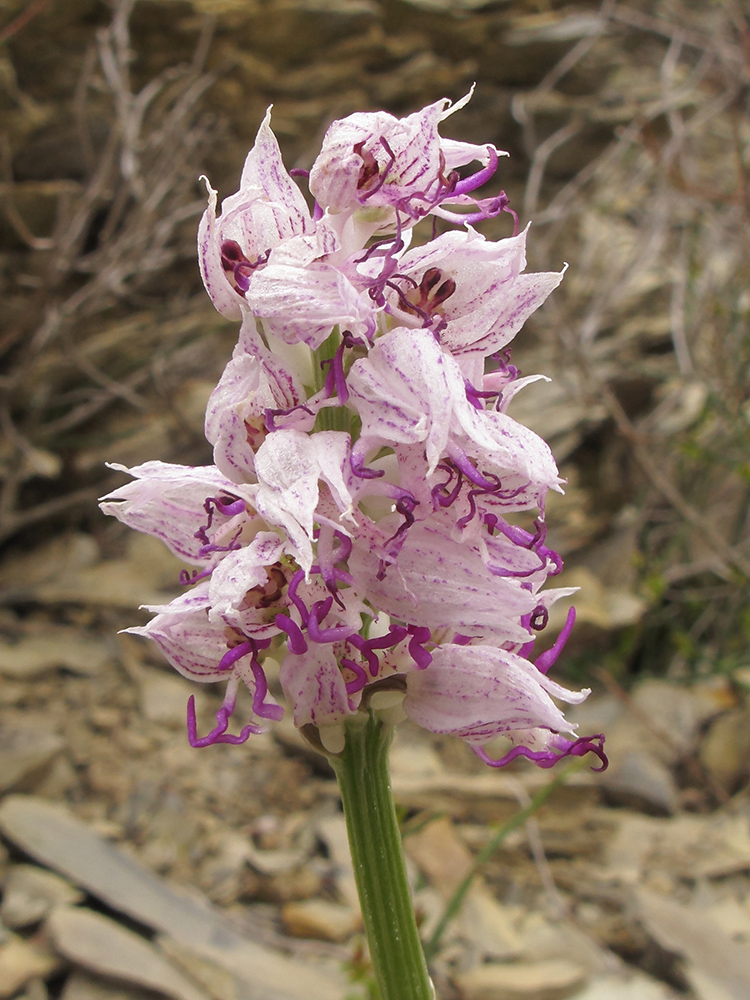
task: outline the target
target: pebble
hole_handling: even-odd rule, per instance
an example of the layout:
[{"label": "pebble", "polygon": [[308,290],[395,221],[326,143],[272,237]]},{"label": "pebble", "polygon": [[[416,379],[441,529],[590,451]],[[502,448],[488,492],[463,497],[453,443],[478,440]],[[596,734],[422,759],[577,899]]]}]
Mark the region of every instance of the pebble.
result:
[{"label": "pebble", "polygon": [[699,758],[715,783],[726,793],[731,795],[750,774],[750,710],[744,706],[734,709],[714,719],[699,748]]},{"label": "pebble", "polygon": [[[644,735],[653,749],[665,763],[671,764],[692,750],[695,746],[699,729],[709,719],[731,703],[731,693],[726,682],[702,683],[690,687],[658,678],[646,678],[637,684],[632,691],[633,705],[650,726]],[[660,733],[668,737],[668,743],[658,737]]]},{"label": "pebble", "polygon": [[[182,677],[161,670],[147,669],[139,680],[141,708],[147,720],[176,728],[184,728],[186,717],[186,706],[189,695],[193,693]],[[201,708],[205,699],[199,690],[200,700],[197,710]]]},{"label": "pebble", "polygon": [[33,978],[27,983],[23,993],[15,998],[15,1000],[49,1000],[50,996],[47,986],[44,980],[40,978]]},{"label": "pebble", "polygon": [[473,866],[473,857],[466,845],[458,836],[450,819],[443,817],[428,824],[408,838],[405,843],[407,854],[417,865],[436,889],[447,899],[451,897]]},{"label": "pebble", "polygon": [[[523,953],[520,957],[525,961],[564,960],[577,966],[592,975],[601,975],[611,973],[617,964],[617,960],[580,927],[578,920],[574,921],[559,914],[549,917],[537,912],[527,912],[522,920],[519,932],[522,940]],[[596,908],[599,915],[602,911]]]},{"label": "pebble", "polygon": [[648,811],[671,815],[677,811],[679,803],[679,793],[677,784],[668,767],[648,750],[631,749],[613,757],[612,766],[602,775],[601,783],[610,798],[622,803],[642,808]]},{"label": "pebble", "polygon": [[288,903],[282,908],[281,915],[284,926],[288,933],[295,937],[310,938],[335,942],[346,941],[352,934],[361,929],[361,918],[359,913],[348,906],[322,899],[311,899],[305,901]]},{"label": "pebble", "polygon": [[77,970],[68,978],[59,1000],[152,1000],[153,994],[145,992],[139,988],[113,982],[103,977]]},{"label": "pebble", "polygon": [[42,920],[56,905],[77,903],[83,899],[83,893],[57,874],[33,865],[19,864],[11,867],[4,881],[2,904],[0,904],[0,917],[6,926],[14,929],[27,927]]},{"label": "pebble", "polygon": [[[184,947],[172,939],[162,935],[157,938],[158,948],[174,964],[194,980],[215,1000],[249,1000],[247,986],[227,970],[197,955],[192,949]],[[99,1000],[98,996],[82,997],[79,1000]]]},{"label": "pebble", "polygon": [[62,906],[55,909],[46,922],[46,927],[56,948],[66,959],[95,973],[117,979],[161,993],[176,1000],[207,1000],[206,994],[179,972],[146,940],[107,917],[84,908]]},{"label": "pebble", "polygon": [[21,550],[16,554],[6,557],[3,562],[3,577],[7,584],[0,588],[0,593],[13,595],[21,593],[33,592],[39,585],[93,565],[100,556],[98,545],[92,536],[81,532],[59,536],[41,546]]},{"label": "pebble", "polygon": [[0,643],[0,675],[13,680],[29,680],[55,669],[64,668],[74,673],[91,676],[100,672],[111,657],[104,642],[86,637],[71,629],[48,629],[44,635],[26,637],[14,644]]},{"label": "pebble", "polygon": [[565,960],[549,960],[530,963],[489,963],[478,966],[455,978],[463,1000],[566,1000],[585,985],[586,976],[581,968]]},{"label": "pebble", "polygon": [[9,932],[0,943],[0,998],[7,998],[12,996],[33,979],[47,977],[57,970],[61,964],[59,957],[41,944],[27,941]]},{"label": "pebble", "polygon": [[730,1000],[746,1000],[750,994],[750,957],[746,945],[737,942],[714,921],[707,907],[682,905],[645,889],[638,889],[637,896],[640,915],[648,934],[665,950],[681,955],[685,961],[684,971],[687,978],[700,1000],[713,1000],[720,997]]},{"label": "pebble", "polygon": [[316,833],[326,846],[333,869],[337,891],[342,900],[353,909],[359,909],[359,900],[354,871],[349,845],[345,819],[340,813],[319,819],[315,829]]},{"label": "pebble", "polygon": [[4,792],[17,788],[23,784],[28,787],[37,779],[41,777],[57,754],[62,750],[64,743],[60,736],[49,730],[49,717],[42,715],[23,714],[18,716],[18,721],[5,721],[0,730],[0,792]]},{"label": "pebble", "polygon": [[640,973],[626,979],[616,976],[608,976],[594,979],[582,992],[575,995],[574,1000],[684,1000],[684,994],[678,994],[662,983]]}]

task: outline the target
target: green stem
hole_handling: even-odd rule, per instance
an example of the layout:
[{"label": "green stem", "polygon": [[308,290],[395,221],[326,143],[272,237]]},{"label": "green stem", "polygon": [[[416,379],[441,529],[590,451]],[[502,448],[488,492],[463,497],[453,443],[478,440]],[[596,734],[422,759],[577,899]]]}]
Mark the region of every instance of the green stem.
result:
[{"label": "green stem", "polygon": [[434,1000],[434,993],[428,974],[408,885],[402,845],[391,789],[388,758],[392,729],[370,712],[354,715],[346,723],[346,747],[340,755],[331,757],[339,782],[360,902],[372,961],[381,1000]]}]

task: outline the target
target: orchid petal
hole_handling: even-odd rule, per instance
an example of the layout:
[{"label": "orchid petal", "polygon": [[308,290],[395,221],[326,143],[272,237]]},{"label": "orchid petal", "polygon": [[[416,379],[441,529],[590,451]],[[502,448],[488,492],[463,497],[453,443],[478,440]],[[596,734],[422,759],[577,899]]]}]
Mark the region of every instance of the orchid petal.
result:
[{"label": "orchid petal", "polygon": [[[152,461],[132,468],[114,464],[109,467],[136,477],[133,481],[114,490],[101,500],[100,507],[104,513],[113,515],[131,528],[161,538],[176,555],[193,564],[204,564],[208,559],[201,553],[205,543],[196,538],[196,530],[208,520],[204,505],[207,498],[225,493],[236,496],[238,487],[214,467],[188,467]],[[217,513],[216,525],[226,524],[227,518]]]},{"label": "orchid petal", "polygon": [[334,724],[341,721],[352,712],[344,678],[331,645],[311,643],[307,651],[301,655],[288,654],[282,664],[279,677],[287,698],[294,707],[294,722],[297,727],[311,724],[319,727]]},{"label": "orchid petal", "polygon": [[284,167],[278,143],[270,127],[270,107],[257,133],[255,144],[248,154],[242,173],[239,192],[223,200],[220,217],[216,216],[217,192],[207,183],[210,201],[199,226],[198,245],[200,267],[205,286],[217,309],[229,318],[239,318],[241,314],[242,291],[232,285],[222,259],[222,247],[229,243],[234,244],[251,269],[284,239],[310,231],[312,224],[304,197]]},{"label": "orchid petal", "polygon": [[575,704],[582,702],[591,693],[587,690],[577,692],[569,691],[545,677],[530,663],[515,654],[490,646],[442,645],[434,651],[431,664],[424,670],[407,674],[407,694],[403,708],[412,720],[433,732],[453,734],[479,746],[502,734],[513,736],[514,732],[541,728],[556,732],[574,732],[575,726],[567,721],[550,696]]}]

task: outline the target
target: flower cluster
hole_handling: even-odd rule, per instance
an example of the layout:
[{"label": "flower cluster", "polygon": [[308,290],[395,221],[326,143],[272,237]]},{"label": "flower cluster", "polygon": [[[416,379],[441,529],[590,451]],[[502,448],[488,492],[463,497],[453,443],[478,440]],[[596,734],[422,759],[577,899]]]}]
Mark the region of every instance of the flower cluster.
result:
[{"label": "flower cluster", "polygon": [[[212,732],[198,737],[192,697],[187,710],[190,744],[241,743],[285,711],[270,694],[267,673],[273,663],[296,723],[315,744],[334,754],[343,747],[345,719],[365,706],[408,718],[434,732],[462,737],[485,762],[498,766],[522,754],[546,768],[564,756],[594,752],[605,765],[601,735],[576,739],[555,700],[577,704],[589,693],[569,691],[546,676],[573,626],[572,613],[553,648],[529,661],[535,634],[547,624],[549,606],[571,590],[541,588],[562,562],[545,543],[544,503],[547,491],[562,483],[547,444],[506,413],[514,393],[542,376],[520,377],[506,345],[560,281],[563,273],[525,273],[525,240],[505,194],[479,199],[474,192],[496,172],[501,150],[442,138],[437,126],[469,98],[451,107],[445,99],[401,120],[383,112],[352,115],[331,125],[307,178],[314,205],[312,210],[282,160],[267,114],[243,169],[239,191],[217,208],[217,193],[208,185],[209,201],[199,229],[199,260],[205,286],[219,312],[242,322],[238,344],[208,404],[205,427],[216,464],[198,468],[150,462],[127,471],[134,479],[106,497],[101,508],[132,527],[158,537],[195,569],[183,575],[186,592],[156,612],[148,626],[129,630],[152,639],[177,671],[198,682],[227,681],[226,697]],[[472,226],[503,211],[515,219],[515,235],[494,243]],[[235,736],[228,728],[241,687],[249,690],[250,720]],[[511,749],[498,761],[483,746],[503,734]],[[427,242],[411,245],[416,225],[427,218]]]}]

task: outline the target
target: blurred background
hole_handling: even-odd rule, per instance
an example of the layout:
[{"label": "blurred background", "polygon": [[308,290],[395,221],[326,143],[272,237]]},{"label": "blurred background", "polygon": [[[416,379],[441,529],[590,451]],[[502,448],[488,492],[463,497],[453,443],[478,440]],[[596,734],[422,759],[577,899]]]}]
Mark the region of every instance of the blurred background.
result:
[{"label": "blurred background", "polygon": [[[496,178],[530,232],[529,269],[568,270],[563,283],[516,339],[513,364],[554,378],[521,393],[511,412],[549,440],[569,486],[549,507],[550,538],[566,559],[562,585],[579,585],[579,624],[558,667],[560,680],[596,691],[578,715],[583,728],[608,732],[613,766],[601,781],[578,774],[556,793],[533,834],[522,829],[485,873],[497,926],[488,951],[458,925],[436,968],[442,997],[598,997],[595,983],[641,970],[630,994],[608,986],[600,996],[644,1000],[681,994],[708,1000],[750,996],[750,972],[735,953],[707,971],[684,941],[663,937],[668,904],[678,930],[712,912],[713,955],[750,938],[747,788],[750,777],[750,224],[750,15],[732,0],[579,0],[6,0],[0,11],[0,547],[0,790],[62,800],[113,844],[125,844],[149,870],[186,884],[252,925],[254,938],[317,962],[349,962],[350,980],[366,972],[331,830],[339,820],[331,777],[286,728],[243,749],[188,750],[182,730],[188,686],[141,644],[116,630],[144,620],[136,606],[173,595],[180,566],[158,545],[100,516],[94,500],[122,481],[104,462],[211,462],[202,427],[204,405],[235,344],[237,328],[212,310],[195,262],[195,230],[205,202],[201,173],[225,196],[236,190],[242,163],[269,103],[287,167],[310,167],[328,123],[355,111],[385,109],[399,116],[477,85],[471,104],[443,126],[448,136],[507,149]],[[407,730],[393,755],[406,822],[444,816],[424,828],[453,845],[414,847],[427,926],[445,888],[440,877],[483,845],[487,822],[501,820],[548,778],[528,769],[487,776],[466,750]],[[578,956],[580,977],[522,992],[476,985],[476,969],[521,967],[542,938],[497,944],[500,906],[537,915],[565,912],[602,961]],[[58,942],[45,967],[3,986],[0,938],[0,996],[111,996]],[[0,866],[10,873],[30,850],[0,821],[8,846]],[[8,940],[27,945],[40,923],[7,916]],[[506,215],[481,227],[490,239],[511,235]],[[209,689],[199,706],[208,725],[219,696]],[[569,960],[571,946],[557,943],[543,961]],[[609,873],[606,893],[583,859]],[[663,894],[655,904],[633,888],[644,885]],[[715,868],[731,840],[738,857]],[[725,820],[729,839],[706,846]],[[624,843],[643,847],[623,861]]]}]

